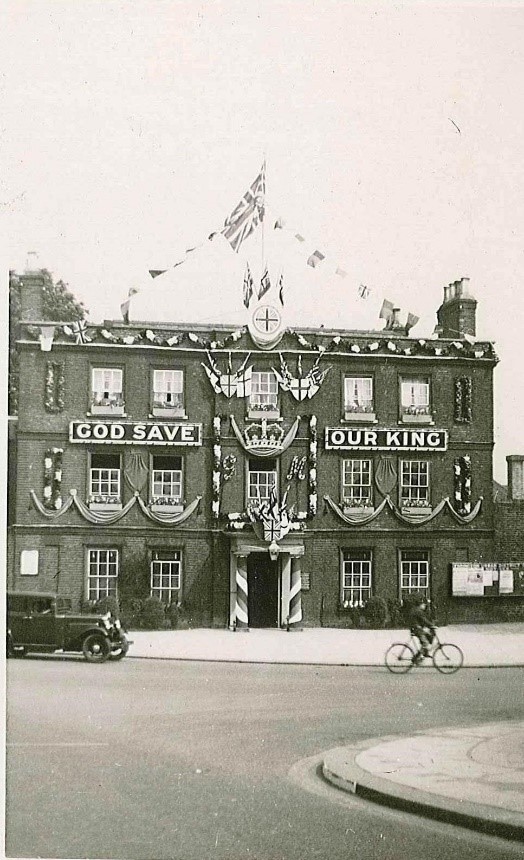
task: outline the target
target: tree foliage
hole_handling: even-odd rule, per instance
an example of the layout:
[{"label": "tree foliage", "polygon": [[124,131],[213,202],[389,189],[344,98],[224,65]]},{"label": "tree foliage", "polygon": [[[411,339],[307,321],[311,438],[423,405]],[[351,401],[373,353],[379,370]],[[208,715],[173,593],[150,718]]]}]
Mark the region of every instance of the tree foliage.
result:
[{"label": "tree foliage", "polygon": [[[63,322],[69,322],[84,319],[88,313],[83,303],[77,300],[65,282],[61,279],[55,282],[51,273],[46,269],[42,270],[45,280],[43,291],[43,318],[50,321]],[[17,342],[20,333],[19,328],[21,316],[20,277],[15,271],[9,271],[9,371],[8,410],[10,415],[16,414],[18,410],[19,366],[19,356]]]}]

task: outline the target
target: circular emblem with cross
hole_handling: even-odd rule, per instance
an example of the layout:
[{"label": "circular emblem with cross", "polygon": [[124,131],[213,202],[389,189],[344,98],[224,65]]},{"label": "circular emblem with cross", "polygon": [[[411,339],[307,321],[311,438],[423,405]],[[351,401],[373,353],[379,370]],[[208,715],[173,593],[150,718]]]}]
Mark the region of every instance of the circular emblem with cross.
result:
[{"label": "circular emblem with cross", "polygon": [[253,315],[253,323],[255,328],[260,332],[265,335],[274,333],[281,326],[281,316],[279,312],[275,307],[268,305],[260,305],[255,311]]}]

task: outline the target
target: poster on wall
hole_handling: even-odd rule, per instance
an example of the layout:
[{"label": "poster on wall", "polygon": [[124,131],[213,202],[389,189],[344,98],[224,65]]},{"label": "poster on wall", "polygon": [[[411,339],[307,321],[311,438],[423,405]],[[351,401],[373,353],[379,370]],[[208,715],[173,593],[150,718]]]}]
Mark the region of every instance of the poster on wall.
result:
[{"label": "poster on wall", "polygon": [[524,596],[524,563],[476,563],[461,563],[452,563],[452,595],[458,597],[494,597],[506,595],[515,596]]}]

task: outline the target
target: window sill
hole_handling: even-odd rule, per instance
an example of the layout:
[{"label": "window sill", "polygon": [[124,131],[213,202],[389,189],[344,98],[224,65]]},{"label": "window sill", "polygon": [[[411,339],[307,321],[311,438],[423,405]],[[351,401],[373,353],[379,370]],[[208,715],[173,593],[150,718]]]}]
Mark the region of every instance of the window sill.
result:
[{"label": "window sill", "polygon": [[400,419],[402,424],[418,424],[433,425],[434,423],[433,419],[431,415],[421,414],[417,415],[413,414],[403,414]]},{"label": "window sill", "polygon": [[88,504],[89,510],[98,511],[103,511],[114,512],[122,510],[122,503],[112,504],[100,503],[96,503],[92,502]]},{"label": "window sill", "polygon": [[376,413],[372,412],[344,412],[344,417],[343,421],[346,422],[371,423],[377,423]]},{"label": "window sill", "polygon": [[158,504],[152,503],[149,507],[151,512],[158,513],[166,512],[171,513],[181,512],[185,509],[182,504]]},{"label": "window sill", "polygon": [[92,405],[90,411],[86,414],[91,415],[108,415],[106,416],[116,415],[121,417],[125,417],[126,415],[124,406],[98,406]]},{"label": "window sill", "polygon": [[423,516],[427,516],[432,513],[432,508],[429,506],[424,507],[416,506],[411,506],[407,505],[401,507],[401,512],[404,514],[416,515]]},{"label": "window sill", "polygon": [[248,409],[247,416],[248,419],[262,419],[264,418],[273,420],[277,419],[280,420],[280,412],[278,409],[272,410],[266,410]]},{"label": "window sill", "polygon": [[353,515],[359,515],[357,514],[367,515],[372,514],[375,510],[373,506],[358,506],[344,505],[343,510],[344,514]]},{"label": "window sill", "polygon": [[188,417],[183,407],[164,408],[158,407],[154,407],[151,412],[150,417],[177,418],[187,419]]}]

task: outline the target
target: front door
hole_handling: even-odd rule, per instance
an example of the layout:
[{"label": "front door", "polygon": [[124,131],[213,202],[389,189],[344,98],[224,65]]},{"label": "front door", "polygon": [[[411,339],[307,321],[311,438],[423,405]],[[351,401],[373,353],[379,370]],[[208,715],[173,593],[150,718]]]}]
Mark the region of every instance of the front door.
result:
[{"label": "front door", "polygon": [[248,622],[250,627],[257,628],[279,627],[278,608],[279,603],[278,584],[278,561],[271,561],[268,551],[263,553],[251,553],[247,559],[248,589]]}]

